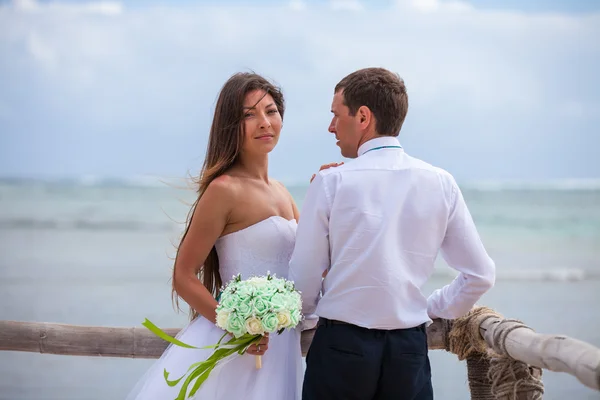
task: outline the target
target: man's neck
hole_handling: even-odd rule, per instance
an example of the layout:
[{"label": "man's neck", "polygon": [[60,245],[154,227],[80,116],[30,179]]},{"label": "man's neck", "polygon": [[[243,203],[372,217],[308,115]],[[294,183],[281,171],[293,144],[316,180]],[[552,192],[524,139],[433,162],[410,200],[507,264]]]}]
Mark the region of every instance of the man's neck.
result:
[{"label": "man's neck", "polygon": [[358,144],[357,151],[358,154],[358,149],[365,143],[366,143],[371,140],[384,137],[388,137],[390,136],[375,134],[377,133],[370,133],[372,134],[367,134],[361,138],[361,139]]},{"label": "man's neck", "polygon": [[357,153],[359,157],[363,154],[372,150],[382,148],[398,147],[401,148],[401,146],[397,138],[387,135],[378,135],[375,137],[373,137],[368,140],[364,141],[358,149]]}]

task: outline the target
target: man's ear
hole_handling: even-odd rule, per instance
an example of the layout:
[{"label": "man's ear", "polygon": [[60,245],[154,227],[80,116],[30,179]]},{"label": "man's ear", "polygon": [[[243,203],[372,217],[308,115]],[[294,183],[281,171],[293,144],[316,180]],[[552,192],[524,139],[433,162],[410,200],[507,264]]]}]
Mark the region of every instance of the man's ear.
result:
[{"label": "man's ear", "polygon": [[373,119],[373,115],[370,109],[366,106],[361,106],[357,111],[357,115],[360,126],[362,129],[366,129],[371,123]]}]

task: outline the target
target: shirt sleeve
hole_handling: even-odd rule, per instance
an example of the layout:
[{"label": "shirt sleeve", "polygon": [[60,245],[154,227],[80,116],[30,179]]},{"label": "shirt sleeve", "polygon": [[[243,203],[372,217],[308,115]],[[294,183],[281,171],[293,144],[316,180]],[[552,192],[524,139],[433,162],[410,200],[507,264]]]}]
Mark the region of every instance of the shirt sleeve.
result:
[{"label": "shirt sleeve", "polygon": [[431,319],[440,318],[455,319],[467,314],[485,292],[489,290],[495,284],[495,265],[492,259],[487,254],[461,192],[456,182],[452,178],[452,192],[450,204],[450,211],[445,236],[442,243],[441,252],[443,257],[450,267],[458,271],[458,276],[448,285],[432,293],[428,300],[428,314]]},{"label": "shirt sleeve", "polygon": [[295,282],[295,287],[302,293],[303,311],[305,315],[313,314],[316,309],[322,285],[322,274],[330,267],[329,225],[330,207],[331,203],[325,180],[322,174],[317,174],[315,178],[309,187],[302,209],[297,229],[295,247],[290,262],[289,279]]}]

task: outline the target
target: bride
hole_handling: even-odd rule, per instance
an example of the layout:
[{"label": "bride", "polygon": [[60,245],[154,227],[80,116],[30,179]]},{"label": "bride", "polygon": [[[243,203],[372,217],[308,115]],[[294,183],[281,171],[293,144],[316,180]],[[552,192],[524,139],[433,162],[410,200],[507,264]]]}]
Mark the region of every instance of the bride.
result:
[{"label": "bride", "polygon": [[[238,73],[231,77],[223,86],[216,104],[206,156],[199,183],[199,195],[190,212],[190,217],[176,256],[173,277],[174,294],[183,299],[193,310],[193,320],[178,334],[178,339],[193,346],[200,347],[216,344],[224,332],[215,325],[218,290],[234,275],[240,273],[244,279],[254,275],[265,275],[268,271],[287,279],[289,260],[294,247],[295,235],[299,213],[292,197],[283,185],[268,177],[268,155],[275,147],[279,139],[285,107],[282,92],[258,74]],[[259,344],[251,346],[245,355],[234,355],[215,368],[196,394],[195,399],[297,400],[301,398],[303,366],[300,344],[300,328],[265,337]],[[171,345],[140,380],[128,396],[128,400],[167,400],[176,398],[182,383],[170,388],[162,375],[165,369],[172,380],[183,375],[191,364],[207,359],[213,350],[189,349]],[[262,355],[262,369],[255,369],[255,355]]]}]

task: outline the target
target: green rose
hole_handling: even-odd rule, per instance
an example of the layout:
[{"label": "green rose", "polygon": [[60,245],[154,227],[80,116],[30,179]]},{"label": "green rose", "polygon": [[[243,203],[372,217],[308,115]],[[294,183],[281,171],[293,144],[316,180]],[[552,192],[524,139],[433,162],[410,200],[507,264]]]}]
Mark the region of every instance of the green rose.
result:
[{"label": "green rose", "polygon": [[271,285],[264,288],[260,290],[260,296],[264,298],[270,299],[277,293],[277,289],[276,287]]},{"label": "green rose", "polygon": [[289,297],[290,298],[290,302],[289,304],[291,309],[299,309],[299,311],[302,307],[302,300],[300,294],[297,292],[292,292]]},{"label": "green rose", "polygon": [[252,308],[252,304],[251,299],[247,298],[242,300],[237,304],[236,309],[237,313],[244,318],[245,318],[249,317],[252,313],[253,309]]},{"label": "green rose", "polygon": [[235,313],[231,313],[229,317],[226,330],[237,338],[243,336],[246,332],[245,319],[241,317]]},{"label": "green rose", "polygon": [[221,299],[220,306],[221,310],[222,309],[231,311],[232,310],[236,307],[239,301],[238,296],[234,294],[227,294],[226,296],[224,293]]},{"label": "green rose", "polygon": [[234,288],[237,287],[233,284],[229,284],[231,285],[227,285],[223,290],[220,290],[224,293],[231,293],[235,292],[236,289]]},{"label": "green rose", "polygon": [[264,328],[265,331],[272,333],[276,331],[279,323],[279,321],[276,313],[267,313],[262,319],[262,324]]},{"label": "green rose", "polygon": [[293,326],[295,327],[299,322],[302,316],[301,315],[299,311],[300,310],[293,310],[290,315],[291,326]]},{"label": "green rose", "polygon": [[277,293],[272,296],[271,300],[271,304],[274,310],[279,311],[285,310],[287,308],[286,306],[288,302],[287,297],[287,296],[282,293]]},{"label": "green rose", "polygon": [[269,302],[263,298],[261,297],[256,297],[253,302],[253,306],[254,314],[258,316],[262,316],[268,312],[271,306]]},{"label": "green rose", "polygon": [[239,298],[243,300],[249,298],[254,295],[254,288],[244,282],[241,282],[239,286],[236,290],[236,293]]},{"label": "green rose", "polygon": [[283,279],[279,279],[275,281],[274,280],[273,286],[275,289],[282,292],[286,290],[285,286],[285,282]]}]

